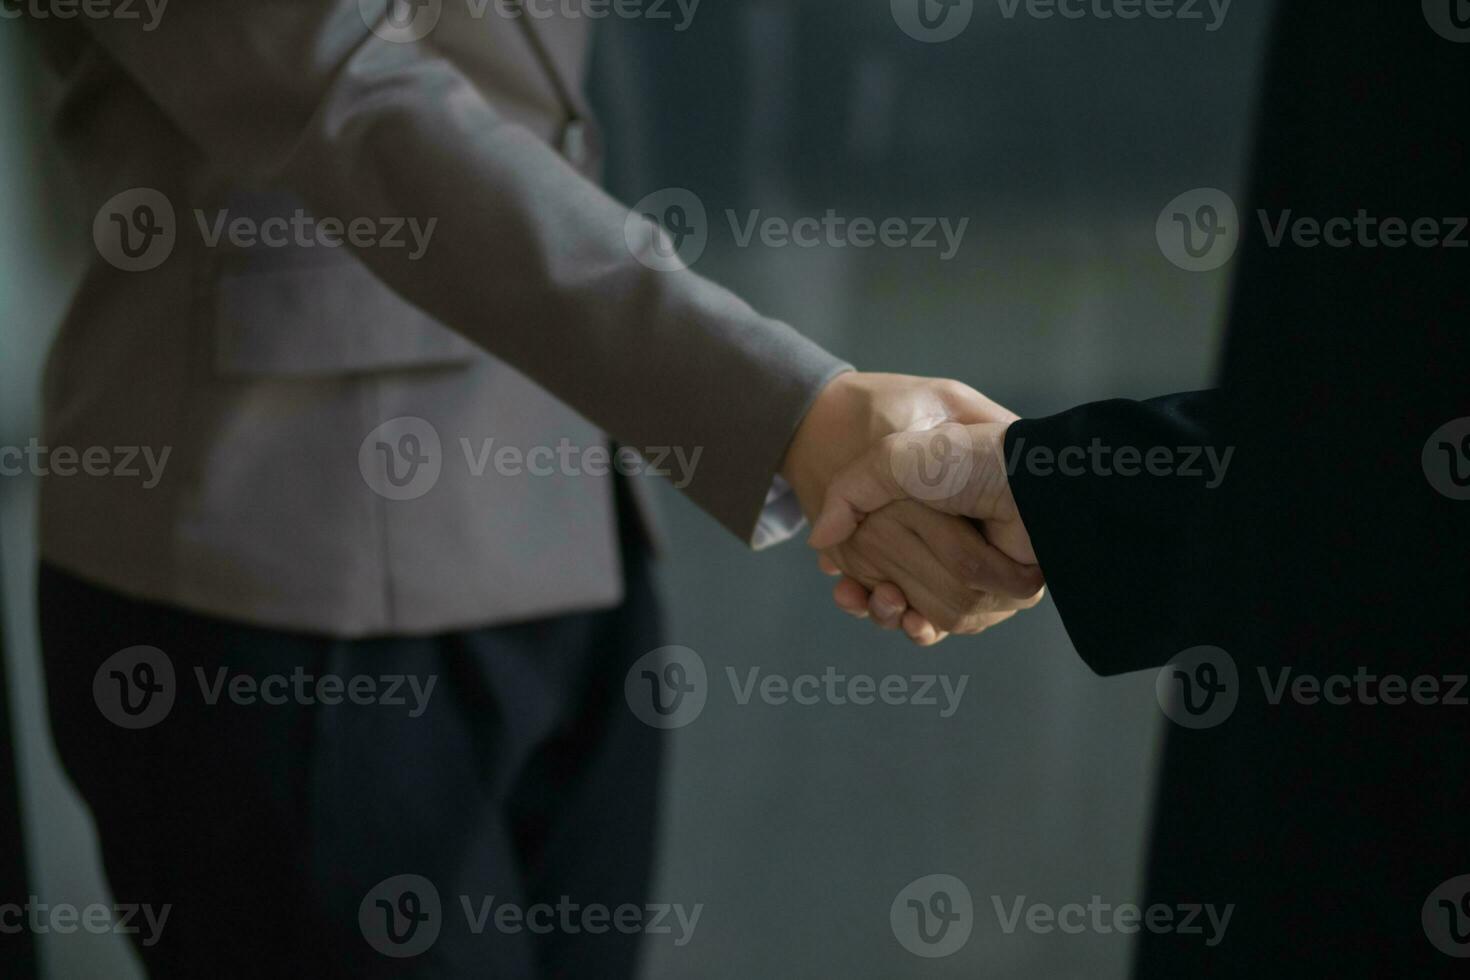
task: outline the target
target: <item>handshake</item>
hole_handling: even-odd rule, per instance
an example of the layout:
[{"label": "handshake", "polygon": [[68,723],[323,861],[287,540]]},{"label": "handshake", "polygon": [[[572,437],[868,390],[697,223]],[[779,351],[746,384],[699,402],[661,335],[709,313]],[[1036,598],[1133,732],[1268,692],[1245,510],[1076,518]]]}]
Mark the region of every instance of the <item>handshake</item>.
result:
[{"label": "handshake", "polygon": [[1003,436],[1017,416],[960,382],[895,375],[848,373],[828,383],[800,425],[781,470],[814,527],[808,543],[820,552],[819,565],[826,574],[841,577],[833,595],[838,606],[853,616],[872,619],[885,630],[901,628],[917,645],[930,646],[952,634],[976,634],[1041,601],[1045,582],[1008,484]]}]

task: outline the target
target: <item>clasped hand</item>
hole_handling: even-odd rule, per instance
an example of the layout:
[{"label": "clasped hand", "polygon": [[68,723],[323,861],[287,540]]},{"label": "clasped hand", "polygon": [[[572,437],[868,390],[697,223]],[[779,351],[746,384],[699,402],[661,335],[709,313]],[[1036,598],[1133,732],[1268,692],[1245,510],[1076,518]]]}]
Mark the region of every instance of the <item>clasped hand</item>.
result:
[{"label": "clasped hand", "polygon": [[820,552],[819,565],[826,574],[840,577],[832,595],[840,609],[889,629],[901,628],[916,644],[931,646],[952,633],[977,634],[1036,604],[1043,596],[1043,577],[1009,488],[1004,462],[1004,432],[1017,416],[963,383],[897,375],[851,373],[839,376],[823,390],[796,434],[782,470],[815,527],[808,542]]}]

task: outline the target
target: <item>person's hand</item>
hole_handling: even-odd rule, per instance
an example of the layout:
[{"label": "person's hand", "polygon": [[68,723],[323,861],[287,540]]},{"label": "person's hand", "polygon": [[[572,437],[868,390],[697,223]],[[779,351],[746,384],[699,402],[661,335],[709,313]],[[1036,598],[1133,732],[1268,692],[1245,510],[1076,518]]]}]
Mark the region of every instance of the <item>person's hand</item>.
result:
[{"label": "person's hand", "polygon": [[986,541],[1020,563],[1036,565],[1035,553],[1010,489],[1004,454],[1004,435],[1012,419],[971,425],[945,423],[920,431],[908,431],[887,435],[831,479],[808,543],[824,552],[850,539],[869,515],[898,500],[916,500],[932,510],[980,521]]},{"label": "person's hand", "polygon": [[[853,548],[833,549],[821,559],[824,572],[845,575],[833,592],[838,606],[858,616],[869,610],[877,623],[887,629],[902,626],[911,638],[926,645],[942,639],[951,629],[976,632],[1020,609],[1039,600],[1040,579],[1034,571],[999,565],[964,566],[959,559],[966,550],[975,551],[976,540],[993,552],[971,525],[958,520],[938,522],[913,515],[905,525],[901,516],[918,514],[921,508],[895,510],[893,522],[907,530],[904,535],[883,532],[888,520],[878,523]],[[839,376],[821,393],[796,434],[782,469],[807,516],[816,519],[837,470],[909,433],[934,431],[955,423],[1007,426],[1018,416],[962,383],[896,375],[850,374]],[[913,605],[895,578],[904,580],[922,605]],[[936,542],[921,559],[914,542]],[[1025,549],[1019,549],[1022,565],[1035,563],[1025,559]],[[955,591],[956,582],[965,583],[967,592]],[[1031,587],[1018,596],[1019,582]],[[842,538],[856,529],[858,517]]]},{"label": "person's hand", "polygon": [[1044,586],[1039,568],[1013,560],[989,543],[967,519],[941,513],[911,500],[888,505],[864,520],[849,539],[820,556],[823,572],[843,576],[832,593],[839,608],[862,619],[870,615],[884,629],[901,628],[917,645],[930,646],[951,634],[977,634],[1040,602]]},{"label": "person's hand", "polygon": [[830,482],[837,472],[888,437],[913,430],[928,430],[946,423],[1010,423],[1018,416],[961,382],[901,375],[851,372],[837,376],[820,393],[797,430],[780,470],[795,492],[805,515],[814,520],[822,507]]}]

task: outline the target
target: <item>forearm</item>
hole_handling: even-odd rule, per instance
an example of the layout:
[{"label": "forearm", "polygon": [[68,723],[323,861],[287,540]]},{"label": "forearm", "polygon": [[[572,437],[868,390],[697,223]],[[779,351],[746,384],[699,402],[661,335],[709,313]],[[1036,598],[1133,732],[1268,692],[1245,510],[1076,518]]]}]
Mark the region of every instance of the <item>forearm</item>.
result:
[{"label": "forearm", "polygon": [[1097,673],[1111,674],[1157,666],[1187,647],[1204,641],[1210,618],[1194,606],[1197,574],[1208,575],[1208,569],[1199,569],[1196,553],[1216,507],[1229,490],[1228,473],[1232,450],[1219,426],[1217,393],[1205,391],[1141,402],[1113,401],[1087,405],[1048,418],[1019,420],[1005,434],[1005,460],[1011,491],[1058,610],[1077,651]]},{"label": "forearm", "polygon": [[152,35],[103,22],[87,25],[107,50],[224,177],[245,185],[288,187],[320,215],[344,219],[410,217],[435,222],[429,252],[416,262],[402,250],[365,248],[357,254],[385,284],[442,323],[519,369],[624,444],[636,447],[678,447],[700,462],[685,492],[736,534],[748,538],[793,432],[819,390],[846,366],[783,324],[759,315],[737,297],[687,270],[660,272],[638,261],[625,235],[628,213],[529,129],[506,118],[465,74],[446,44],[392,44],[371,33],[355,0],[247,4],[180,0]]}]

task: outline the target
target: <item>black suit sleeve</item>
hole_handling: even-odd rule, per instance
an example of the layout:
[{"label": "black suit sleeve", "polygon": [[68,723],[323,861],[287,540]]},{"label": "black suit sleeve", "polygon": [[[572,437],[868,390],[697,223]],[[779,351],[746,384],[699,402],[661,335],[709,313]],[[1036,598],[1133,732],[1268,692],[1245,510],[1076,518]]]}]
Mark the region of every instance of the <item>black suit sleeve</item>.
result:
[{"label": "black suit sleeve", "polygon": [[1012,489],[1050,589],[1074,646],[1093,671],[1106,675],[1160,665],[1181,650],[1199,641],[1200,619],[1190,607],[1187,576],[1198,571],[1197,547],[1213,509],[1215,496],[1228,491],[1228,467],[1234,453],[1222,431],[1219,392],[1211,390],[1169,396],[1142,402],[1114,400],[1085,405],[1048,418],[1022,420],[1009,427],[1005,447]]}]

